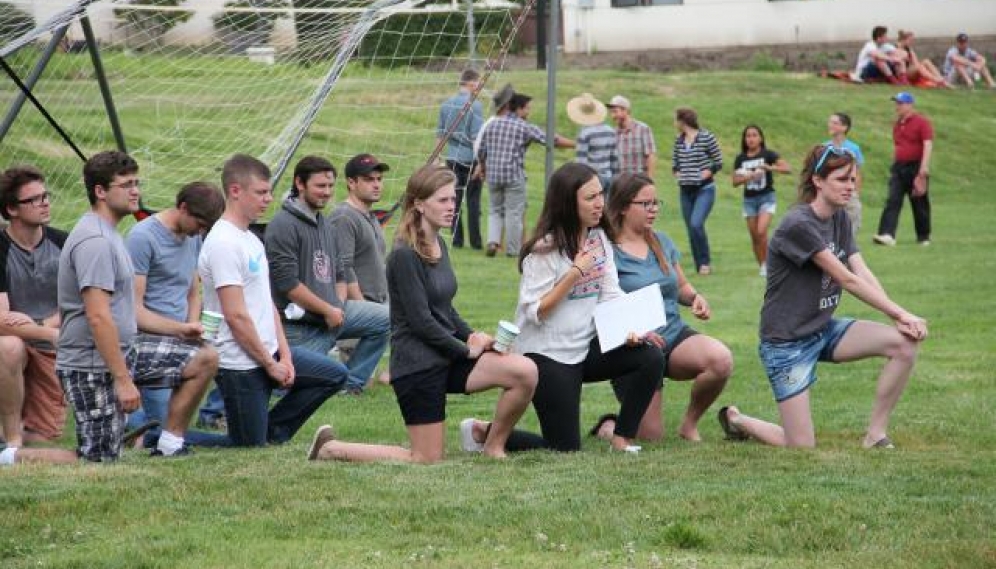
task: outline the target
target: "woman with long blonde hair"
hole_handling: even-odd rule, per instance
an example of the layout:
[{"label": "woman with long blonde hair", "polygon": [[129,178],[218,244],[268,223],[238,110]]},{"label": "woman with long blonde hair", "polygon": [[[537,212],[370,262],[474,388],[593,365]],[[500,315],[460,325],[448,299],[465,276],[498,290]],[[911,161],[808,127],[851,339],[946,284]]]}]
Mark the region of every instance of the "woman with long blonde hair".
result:
[{"label": "woman with long blonde hair", "polygon": [[[443,459],[445,444],[445,406],[447,393],[473,393],[494,388],[501,388],[494,417],[483,441],[473,449],[495,458],[505,457],[506,443],[513,427],[530,403],[537,382],[537,370],[532,361],[518,354],[502,354],[492,350],[494,339],[486,333],[474,331],[460,316],[451,303],[457,292],[457,283],[440,230],[451,226],[456,208],[455,175],[443,165],[429,165],[418,170],[409,179],[403,201],[403,212],[394,247],[386,262],[392,327],[391,342],[391,382],[408,431],[410,448],[336,441],[331,426],[319,427],[309,452],[309,459],[357,461],[390,460],[433,464]],[[472,422],[465,422],[461,434],[463,446],[467,448]]]}]

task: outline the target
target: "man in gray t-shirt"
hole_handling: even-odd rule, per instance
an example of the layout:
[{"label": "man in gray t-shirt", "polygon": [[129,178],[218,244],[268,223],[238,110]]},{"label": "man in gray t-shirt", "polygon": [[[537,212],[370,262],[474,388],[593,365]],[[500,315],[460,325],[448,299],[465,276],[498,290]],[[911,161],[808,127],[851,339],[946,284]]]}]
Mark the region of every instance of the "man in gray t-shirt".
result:
[{"label": "man in gray t-shirt", "polygon": [[386,247],[382,230],[371,210],[373,204],[381,200],[383,174],[390,167],[369,154],[360,154],[349,160],[344,168],[348,191],[347,199],[334,210],[330,218],[335,238],[335,247],[338,255],[341,259],[347,283],[347,300],[366,300],[383,304],[387,302],[388,295],[385,267]]},{"label": "man in gray t-shirt", "polygon": [[117,226],[123,218],[139,210],[140,196],[137,163],[127,154],[117,151],[106,151],[93,156],[84,164],[83,175],[91,210],[83,215],[68,237],[61,253],[58,280],[58,298],[62,324],[57,345],[56,371],[74,409],[77,425],[77,454],[88,461],[99,462],[116,460],[120,454],[125,413],[135,410],[139,403],[139,393],[133,382],[126,357],[137,331],[134,302],[133,267]]}]

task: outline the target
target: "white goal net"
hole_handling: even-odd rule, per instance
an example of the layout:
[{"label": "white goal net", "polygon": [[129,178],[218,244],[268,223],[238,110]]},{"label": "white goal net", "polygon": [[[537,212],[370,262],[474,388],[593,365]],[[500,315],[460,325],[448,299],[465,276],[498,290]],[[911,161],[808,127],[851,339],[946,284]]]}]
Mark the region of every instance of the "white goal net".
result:
[{"label": "white goal net", "polygon": [[[53,225],[68,229],[88,205],[81,180],[82,157],[121,145],[140,162],[144,205],[154,210],[169,207],[180,185],[197,179],[219,184],[221,163],[236,151],[258,156],[276,172],[290,169],[305,154],[321,154],[340,168],[353,155],[369,151],[390,165],[385,208],[401,194],[405,177],[430,157],[436,145],[436,121],[440,103],[455,92],[463,68],[499,69],[512,42],[521,6],[502,1],[426,3],[409,0],[141,0],[115,2],[0,0],[0,54],[15,77],[0,73],[0,169],[27,162],[44,170],[53,199]],[[480,96],[485,108],[499,78],[494,72]],[[289,171],[281,177],[274,191],[281,196],[291,184]],[[96,59],[87,47],[88,35],[98,47]]]}]

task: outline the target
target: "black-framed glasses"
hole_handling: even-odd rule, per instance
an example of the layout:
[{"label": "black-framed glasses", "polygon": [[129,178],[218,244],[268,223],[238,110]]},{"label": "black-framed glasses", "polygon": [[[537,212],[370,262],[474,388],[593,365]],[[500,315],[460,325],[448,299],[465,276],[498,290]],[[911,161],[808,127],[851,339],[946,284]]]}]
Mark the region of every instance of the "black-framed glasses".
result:
[{"label": "black-framed glasses", "polygon": [[137,179],[134,179],[119,183],[113,183],[109,184],[110,189],[116,187],[124,189],[136,189],[141,187],[141,180]]},{"label": "black-framed glasses", "polygon": [[629,203],[636,204],[641,206],[647,211],[658,209],[662,206],[661,200],[657,199],[650,200],[634,200]]},{"label": "black-framed glasses", "polygon": [[854,153],[850,150],[842,147],[838,147],[832,144],[828,144],[824,149],[813,171],[814,173],[818,172],[824,164],[829,155],[832,154],[839,156],[849,155],[853,158],[855,157]]},{"label": "black-framed glasses", "polygon": [[40,194],[28,198],[16,200],[19,205],[26,205],[30,204],[37,207],[50,201],[50,195],[47,191]]}]

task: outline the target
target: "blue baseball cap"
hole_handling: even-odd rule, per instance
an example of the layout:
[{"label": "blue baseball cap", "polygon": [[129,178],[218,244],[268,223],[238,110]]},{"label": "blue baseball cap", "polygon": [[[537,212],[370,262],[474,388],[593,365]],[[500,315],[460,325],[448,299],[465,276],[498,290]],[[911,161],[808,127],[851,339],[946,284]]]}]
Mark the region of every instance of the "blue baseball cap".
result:
[{"label": "blue baseball cap", "polygon": [[890,98],[897,103],[906,104],[914,104],[915,100],[912,94],[908,92],[901,92]]}]

